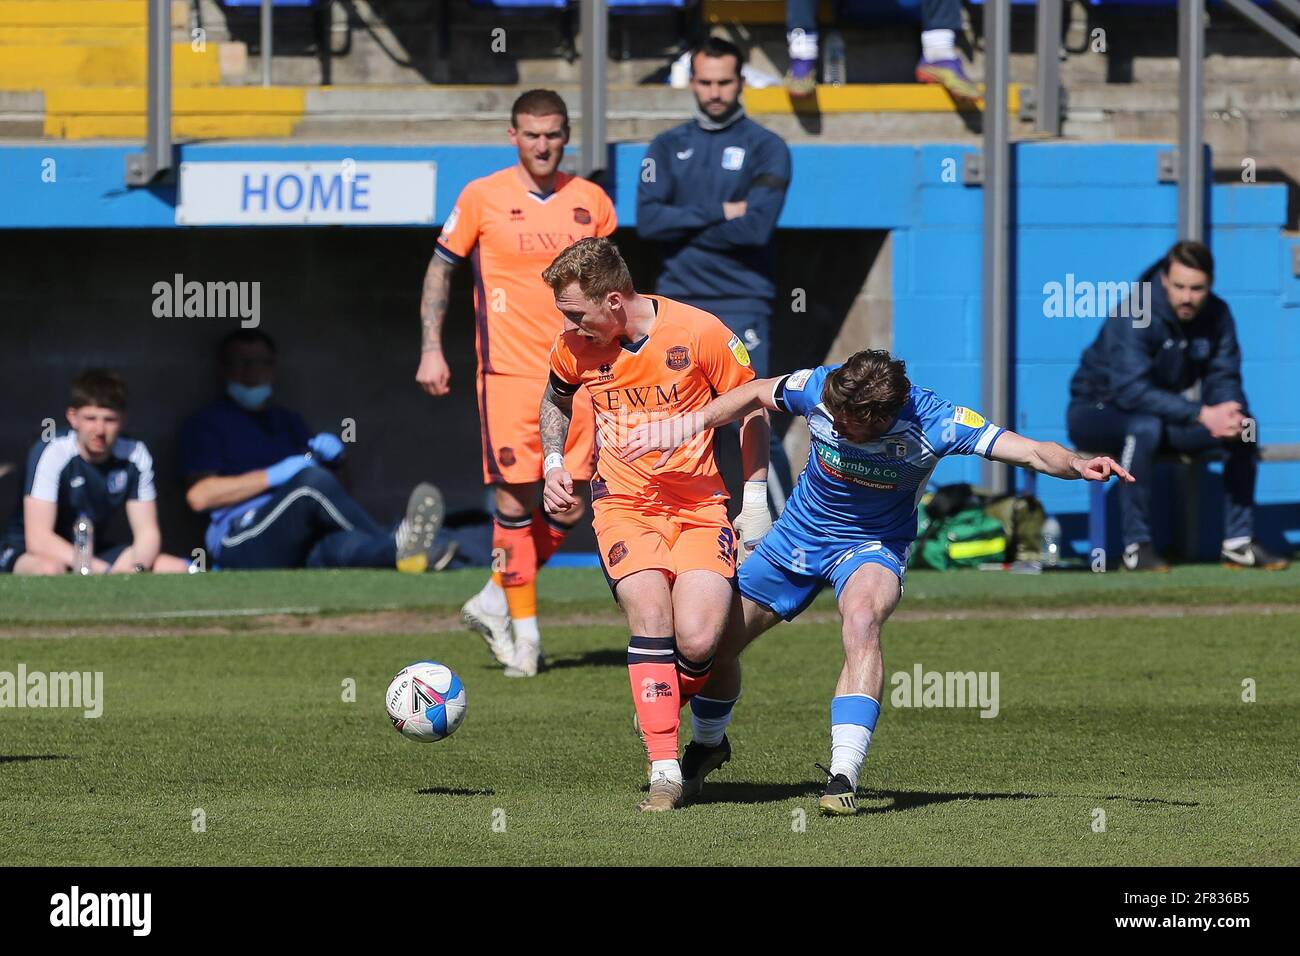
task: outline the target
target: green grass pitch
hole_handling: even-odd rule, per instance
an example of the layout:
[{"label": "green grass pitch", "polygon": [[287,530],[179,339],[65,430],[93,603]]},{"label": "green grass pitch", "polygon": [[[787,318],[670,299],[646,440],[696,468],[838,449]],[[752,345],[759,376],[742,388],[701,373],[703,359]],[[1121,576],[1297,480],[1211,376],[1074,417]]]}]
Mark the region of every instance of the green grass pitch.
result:
[{"label": "green grass pitch", "polygon": [[[885,629],[886,700],[862,781],[862,813],[848,820],[816,817],[817,762],[828,759],[828,703],[840,662],[838,629],[822,600],[811,622],[778,627],[745,655],[745,691],[731,732],[736,758],[712,778],[702,802],[672,815],[636,814],[646,776],[623,663],[626,638],[598,571],[543,572],[543,637],[553,668],[531,682],[504,679],[477,638],[448,626],[458,605],[481,581],[477,573],[407,576],[378,572],[225,574],[183,578],[0,580],[0,671],[103,671],[105,703],[98,720],[69,709],[0,709],[0,862],[7,864],[832,864],[1294,864],[1300,861],[1297,736],[1300,719],[1300,571],[1272,574],[1193,567],[1162,576],[1089,575],[912,574],[898,618]],[[382,690],[401,666],[427,657],[456,667],[468,688],[468,718],[454,737],[431,746],[409,743],[392,730],[382,710]],[[1000,713],[988,720],[975,709],[894,707],[891,676],[919,665],[926,671],[997,671]],[[1256,700],[1242,700],[1249,679]]]}]

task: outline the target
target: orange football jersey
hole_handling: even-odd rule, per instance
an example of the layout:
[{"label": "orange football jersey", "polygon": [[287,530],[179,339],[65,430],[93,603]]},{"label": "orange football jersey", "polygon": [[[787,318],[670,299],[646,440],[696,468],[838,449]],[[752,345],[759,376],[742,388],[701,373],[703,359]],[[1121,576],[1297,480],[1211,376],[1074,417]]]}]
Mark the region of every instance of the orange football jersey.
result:
[{"label": "orange football jersey", "polygon": [[555,307],[553,294],[540,275],[560,251],[581,238],[610,235],[618,225],[612,203],[603,189],[586,180],[559,172],[555,190],[545,198],[527,189],[514,165],[469,183],[462,191],[438,238],[436,252],[455,264],[469,256],[474,272],[477,352],[481,373],[547,378],[546,358],[556,334],[564,328],[564,317]]},{"label": "orange football jersey", "polygon": [[635,343],[614,343],[602,348],[570,329],[556,338],[549,363],[553,377],[571,388],[586,385],[596,413],[598,457],[592,492],[594,500],[607,493],[680,507],[728,497],[714,459],[712,429],[675,450],[663,467],[656,469],[659,453],[651,453],[635,461],[626,461],[618,452],[631,430],[639,425],[703,409],[714,398],[755,378],[743,342],[712,314],[666,297],[649,295],[658,312],[649,334]]}]

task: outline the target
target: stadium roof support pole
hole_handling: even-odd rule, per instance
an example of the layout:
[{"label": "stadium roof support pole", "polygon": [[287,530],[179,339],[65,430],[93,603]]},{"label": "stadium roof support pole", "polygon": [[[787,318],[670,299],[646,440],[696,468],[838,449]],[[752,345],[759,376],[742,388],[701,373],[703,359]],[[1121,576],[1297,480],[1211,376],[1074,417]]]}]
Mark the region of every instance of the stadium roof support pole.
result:
[{"label": "stadium roof support pole", "polygon": [[[985,42],[986,62],[982,168],[983,176],[982,380],[982,400],[985,416],[1004,427],[1012,428],[1010,392],[1010,323],[1009,298],[1010,254],[1009,236],[1010,202],[1009,168],[1010,164],[1008,101],[1010,22],[1010,0],[991,0],[985,4]],[[997,494],[1004,494],[1012,491],[1010,467],[988,460],[982,462],[981,485]]]},{"label": "stadium roof support pole", "polygon": [[1059,53],[1063,7],[1065,0],[1037,0],[1036,17],[1036,73],[1034,115],[1036,131],[1059,137],[1061,130],[1060,60]]},{"label": "stadium roof support pole", "polygon": [[272,86],[273,33],[272,29],[273,19],[273,7],[272,0],[261,0],[260,17],[260,40],[261,84],[265,87]]},{"label": "stadium roof support pole", "polygon": [[1204,0],[1179,0],[1178,35],[1179,77],[1179,138],[1177,158],[1177,238],[1201,241],[1204,237],[1205,215],[1204,190],[1203,135]]},{"label": "stadium roof support pole", "polygon": [[147,125],[145,152],[127,155],[126,181],[128,185],[147,185],[172,168],[171,121],[172,117],[171,0],[149,0],[148,14]]},{"label": "stadium roof support pole", "polygon": [[607,160],[606,123],[606,80],[608,56],[608,20],[606,0],[582,0],[580,26],[582,37],[581,70],[581,105],[583,129],[581,147],[580,175],[587,176],[605,167]]}]

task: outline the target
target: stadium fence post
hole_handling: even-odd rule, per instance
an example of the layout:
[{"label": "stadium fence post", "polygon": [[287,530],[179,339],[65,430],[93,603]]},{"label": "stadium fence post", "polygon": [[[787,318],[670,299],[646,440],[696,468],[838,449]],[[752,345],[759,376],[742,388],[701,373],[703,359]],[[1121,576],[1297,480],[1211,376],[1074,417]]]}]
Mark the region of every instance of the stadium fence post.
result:
[{"label": "stadium fence post", "polygon": [[580,26],[582,37],[581,68],[581,104],[583,129],[581,145],[581,175],[588,176],[606,166],[606,79],[608,55],[608,23],[607,0],[582,0]]},{"label": "stadium fence post", "polygon": [[[983,154],[982,403],[988,419],[1011,428],[1009,279],[1010,271],[1010,165],[1008,99],[1010,26],[1010,0],[990,0],[985,6],[985,43],[986,61]],[[981,484],[994,494],[1006,494],[1012,491],[1010,467],[987,459],[981,462]]]},{"label": "stadium fence post", "polygon": [[143,186],[153,182],[160,174],[171,170],[173,164],[171,131],[172,111],[172,84],[171,9],[170,0],[149,0],[147,30],[147,123],[145,151],[128,155],[126,161],[126,180],[128,185]]}]

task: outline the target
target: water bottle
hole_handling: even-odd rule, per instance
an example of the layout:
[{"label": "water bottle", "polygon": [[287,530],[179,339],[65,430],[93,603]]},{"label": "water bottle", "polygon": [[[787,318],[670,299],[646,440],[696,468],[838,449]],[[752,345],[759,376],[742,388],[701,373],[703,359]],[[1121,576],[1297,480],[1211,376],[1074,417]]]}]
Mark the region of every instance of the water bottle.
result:
[{"label": "water bottle", "polygon": [[1054,516],[1049,516],[1043,524],[1041,549],[1042,561],[1045,567],[1058,567],[1060,556],[1060,545],[1061,531],[1060,524]]},{"label": "water bottle", "polygon": [[846,46],[842,33],[837,30],[827,32],[824,49],[823,82],[828,85],[843,86],[847,81]]},{"label": "water bottle", "polygon": [[87,515],[81,513],[74,524],[74,554],[73,573],[81,575],[90,575],[93,570],[94,540],[94,530],[93,523]]},{"label": "water bottle", "polygon": [[685,89],[689,88],[692,51],[686,51],[671,64],[669,75],[669,85],[675,89]]}]

